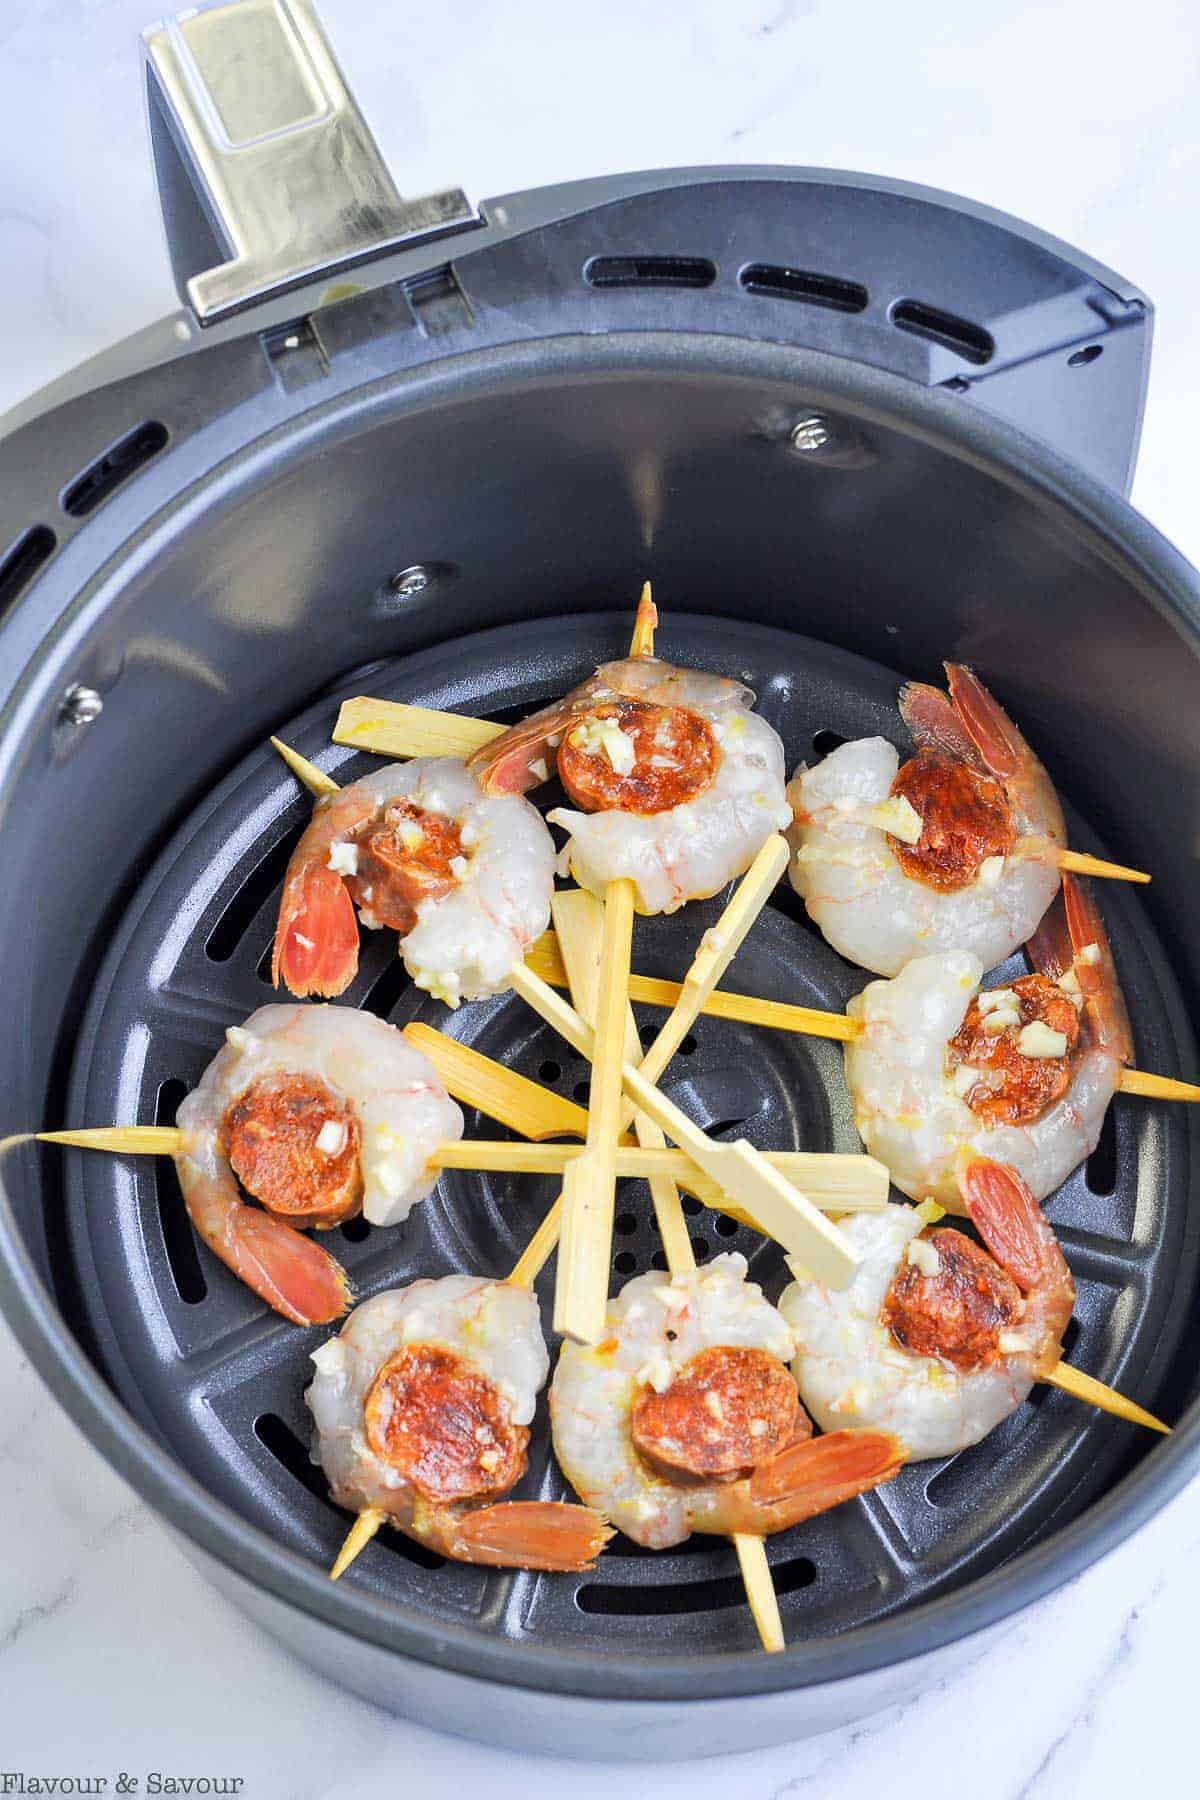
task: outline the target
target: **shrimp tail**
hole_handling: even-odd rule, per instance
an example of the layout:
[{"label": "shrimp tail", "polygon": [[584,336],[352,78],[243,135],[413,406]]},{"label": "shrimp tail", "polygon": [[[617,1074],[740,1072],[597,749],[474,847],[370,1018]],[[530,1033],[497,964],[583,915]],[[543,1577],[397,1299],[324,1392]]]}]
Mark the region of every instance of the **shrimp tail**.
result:
[{"label": "shrimp tail", "polygon": [[1059,892],[1043,916],[1035,932],[1025,943],[1026,953],[1033,968],[1057,983],[1073,969],[1074,953],[1062,889]]},{"label": "shrimp tail", "polygon": [[552,758],[550,739],[565,727],[575,707],[573,697],[569,696],[545,707],[519,722],[473,753],[467,760],[466,766],[488,794],[522,794],[547,779]]},{"label": "shrimp tail", "polygon": [[1033,1332],[1029,1350],[1035,1375],[1043,1375],[1061,1359],[1061,1340],[1074,1307],[1075,1291],[1071,1273],[1056,1237],[1031,1189],[1013,1168],[984,1158],[964,1159],[958,1171],[959,1185],[969,1216],[988,1249],[1027,1297],[1023,1326]]},{"label": "shrimp tail", "polygon": [[1026,1294],[1039,1285],[1047,1273],[1047,1260],[1058,1248],[1037,1200],[1022,1177],[1012,1167],[982,1158],[971,1158],[958,1172],[959,1187],[968,1213],[990,1252]]},{"label": "shrimp tail", "polygon": [[937,751],[981,773],[985,764],[977,747],[950,698],[940,690],[927,683],[909,682],[900,691],[899,710],[918,748]]},{"label": "shrimp tail", "polygon": [[952,705],[984,765],[997,778],[1004,781],[1016,776],[1032,755],[1028,745],[1012,720],[970,668],[965,665],[948,662],[944,664]]},{"label": "shrimp tail", "polygon": [[855,1496],[894,1479],[908,1454],[903,1443],[891,1433],[867,1429],[845,1429],[791,1444],[777,1456],[754,1470],[748,1485],[752,1502],[778,1508],[786,1514],[786,1524],[771,1529],[783,1529],[830,1509]]},{"label": "shrimp tail", "polygon": [[282,984],[296,997],[315,995],[330,998],[342,994],[353,980],[358,968],[359,937],[353,902],[342,878],[323,862],[309,862],[294,872],[289,870],[281,902],[274,943],[271,978],[275,986]]},{"label": "shrimp tail", "polygon": [[1133,1057],[1132,1029],[1103,920],[1090,885],[1070,874],[1064,874],[1062,888],[1063,910],[1072,950],[1076,975],[1100,1044],[1123,1064],[1131,1064]]},{"label": "shrimp tail", "polygon": [[491,1566],[557,1571],[580,1571],[590,1568],[613,1534],[599,1513],[586,1506],[565,1503],[532,1501],[528,1502],[504,1502],[465,1514],[457,1523],[450,1552],[458,1560]]},{"label": "shrimp tail", "polygon": [[226,1266],[278,1313],[300,1326],[328,1323],[340,1318],[351,1304],[352,1293],[346,1272],[333,1257],[284,1221],[241,1201],[230,1173],[220,1172],[214,1177],[199,1170],[185,1157],[176,1164],[189,1215],[202,1240]]}]

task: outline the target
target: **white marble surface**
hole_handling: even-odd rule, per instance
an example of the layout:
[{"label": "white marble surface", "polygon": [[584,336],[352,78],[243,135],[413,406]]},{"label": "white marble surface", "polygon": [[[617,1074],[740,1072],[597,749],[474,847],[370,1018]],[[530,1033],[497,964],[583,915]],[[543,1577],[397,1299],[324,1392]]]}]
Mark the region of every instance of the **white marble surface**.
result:
[{"label": "white marble surface", "polygon": [[[614,168],[725,161],[821,163],[911,177],[1005,207],[1081,244],[1145,287],[1159,305],[1155,367],[1135,500],[1195,560],[1200,559],[1192,409],[1200,330],[1197,306],[1200,14],[1188,0],[1086,6],[1015,0],[1000,8],[894,5],[888,0],[729,0],[707,6],[610,0],[579,23],[555,0],[461,0],[455,8],[324,0],[322,10],[352,82],[405,192],[459,182],[475,197]],[[232,1613],[185,1564],[154,1520],[57,1411],[6,1336],[0,1361],[0,1528],[0,1769],[46,1774],[168,1771],[241,1775],[246,1796],[355,1799],[398,1791],[419,1800],[445,1791],[600,1800],[617,1784],[674,1798],[972,1794],[972,1800],[1052,1800],[1192,1792],[1194,1625],[1200,1602],[1200,1506],[1195,1488],[1106,1563],[1022,1618],[983,1659],[966,1654],[960,1678],[855,1728],[802,1745],[635,1775],[483,1751],[374,1711],[315,1678]],[[7,0],[0,18],[0,408],[173,303],[143,133],[136,34],[153,10],[148,0]]]}]

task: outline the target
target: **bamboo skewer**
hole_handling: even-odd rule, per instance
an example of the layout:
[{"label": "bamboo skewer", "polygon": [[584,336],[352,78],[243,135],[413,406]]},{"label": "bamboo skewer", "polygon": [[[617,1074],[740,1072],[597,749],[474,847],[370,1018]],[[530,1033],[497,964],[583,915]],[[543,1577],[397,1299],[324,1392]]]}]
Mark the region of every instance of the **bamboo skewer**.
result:
[{"label": "bamboo skewer", "polygon": [[[622,1111],[622,1067],[626,1059],[629,980],[636,887],[628,878],[606,884],[596,975],[587,1018],[594,1035],[585,1156],[568,1166],[563,1182],[554,1312],[554,1330],[581,1343],[596,1343],[602,1335],[606,1311],[615,1197],[617,1140],[632,1114]],[[657,616],[648,580],[640,597],[629,653],[631,658],[652,657]]]},{"label": "bamboo skewer", "polygon": [[624,1124],[621,1116],[627,994],[635,893],[631,880],[610,882],[606,889],[591,1056],[592,1070],[585,1154],[569,1164],[564,1177],[553,1328],[580,1343],[594,1343],[603,1337],[615,1196],[617,1141]]},{"label": "bamboo skewer", "polygon": [[[602,912],[595,897],[581,889],[557,895],[552,908],[570,972],[569,989],[585,1019],[593,1018],[596,1003],[598,963],[594,952],[602,930]],[[693,1253],[673,1174],[663,1172],[648,1177],[652,1200],[667,1260],[682,1267]],[[680,1154],[666,1149],[663,1133],[644,1113],[638,1112],[633,1122],[643,1161],[647,1150],[660,1152],[663,1161],[674,1161]],[[631,1007],[626,999],[624,1010],[624,1059],[635,1063],[641,1061],[641,1045]],[[623,1160],[629,1153],[617,1148],[617,1173],[624,1174]]]},{"label": "bamboo skewer", "polygon": [[1171,1435],[1171,1428],[1151,1414],[1113,1389],[1073,1365],[1061,1361],[1041,1378],[1049,1384],[1116,1417],[1138,1424],[1165,1435]]},{"label": "bamboo skewer", "polygon": [[381,1508],[369,1507],[360,1512],[345,1539],[329,1572],[329,1580],[336,1581],[370,1542],[385,1522],[387,1516]]},{"label": "bamboo skewer", "polygon": [[[861,1022],[843,1013],[805,1007],[719,990],[707,997],[701,1009],[706,1014],[796,1034],[853,1042],[862,1033]],[[1200,1085],[1137,1069],[1122,1069],[1118,1078],[1118,1090],[1138,1096],[1200,1103]],[[567,985],[561,950],[554,933],[549,931],[532,947],[525,965],[549,985],[559,987]],[[650,1005],[672,1008],[683,992],[683,983],[633,974],[629,984],[630,999]]]},{"label": "bamboo skewer", "polygon": [[[600,908],[592,896],[581,893],[561,897],[570,905],[556,908],[555,917],[570,978],[570,993],[584,1019],[593,1019],[599,985],[595,947],[603,930]],[[735,1534],[732,1538],[746,1590],[748,1603],[765,1652],[774,1653],[784,1650],[785,1640],[764,1539],[747,1534]],[[671,1274],[694,1271],[696,1263],[678,1189],[669,1181],[650,1185],[668,1267]],[[636,1062],[640,1053],[640,1041],[631,1006],[625,1001],[626,1060]],[[653,1121],[640,1113],[634,1117],[639,1136],[656,1132]]]},{"label": "bamboo skewer", "polygon": [[[843,1287],[853,1274],[857,1259],[843,1235],[744,1139],[731,1144],[717,1144],[628,1062],[621,1073],[625,1090],[633,1104],[648,1115],[766,1234],[775,1238],[813,1274],[832,1288]],[[545,1020],[582,1055],[590,1057],[594,1039],[590,1028],[560,996],[521,964],[514,969],[514,987]]]},{"label": "bamboo skewer", "polygon": [[1055,860],[1061,870],[1081,875],[1118,880],[1139,884],[1149,884],[1152,878],[1148,873],[1079,852],[1064,848],[1059,851]]},{"label": "bamboo skewer", "polygon": [[271,736],[270,743],[288,767],[314,796],[323,797],[340,791],[337,781],[278,738]]},{"label": "bamboo skewer", "polygon": [[[828,1211],[881,1211],[887,1202],[887,1172],[883,1165],[866,1156],[795,1152],[766,1152],[767,1161]],[[432,1172],[446,1169],[562,1176],[585,1154],[586,1145],[463,1139],[439,1144],[426,1165]],[[181,1154],[185,1136],[178,1128],[157,1126],[108,1126],[31,1134],[37,1141],[110,1153],[155,1156]],[[683,1152],[663,1145],[660,1133],[658,1145],[618,1145],[614,1160],[617,1177],[645,1179],[651,1183],[677,1181],[717,1211],[725,1198],[716,1185],[694,1169]]]}]

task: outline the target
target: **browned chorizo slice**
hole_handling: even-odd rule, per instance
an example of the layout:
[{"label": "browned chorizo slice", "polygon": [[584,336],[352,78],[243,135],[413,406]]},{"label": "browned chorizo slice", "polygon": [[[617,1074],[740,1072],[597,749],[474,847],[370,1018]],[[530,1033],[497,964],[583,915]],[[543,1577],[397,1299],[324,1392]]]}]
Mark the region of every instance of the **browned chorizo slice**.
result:
[{"label": "browned chorizo slice", "polygon": [[738,1478],[794,1442],[801,1417],[795,1381],[784,1365],[761,1349],[718,1346],[703,1350],[689,1360],[662,1394],[644,1386],[635,1401],[632,1417],[632,1442],[650,1466],[671,1478]]},{"label": "browned chorizo slice", "polygon": [[[662,812],[697,798],[714,780],[722,756],[712,727],[706,718],[684,707],[667,707],[620,697],[597,705],[570,725],[558,750],[558,772],[570,799],[586,812],[617,810],[646,815]],[[610,752],[614,725],[632,745],[631,768],[617,767]],[[603,727],[611,728],[607,747]],[[621,764],[630,753],[624,752],[616,761]]]},{"label": "browned chorizo slice", "polygon": [[437,1345],[415,1344],[395,1353],[379,1370],[364,1405],[368,1443],[374,1453],[395,1468],[428,1500],[443,1503],[505,1494],[524,1473],[529,1431],[513,1424],[509,1404],[494,1383],[456,1353]]},{"label": "browned chorizo slice", "polygon": [[1016,832],[1010,807],[1001,783],[937,751],[922,750],[900,768],[892,785],[892,795],[906,797],[922,820],[922,834],[913,846],[891,839],[891,848],[906,875],[940,891],[953,891],[970,884],[987,858],[1006,855],[1015,841]]},{"label": "browned chorizo slice", "polygon": [[355,1111],[320,1079],[310,1075],[286,1074],[263,1079],[251,1085],[226,1109],[222,1133],[231,1165],[245,1189],[267,1209],[293,1223],[329,1227],[357,1212],[361,1204],[360,1130]]},{"label": "browned chorizo slice", "polygon": [[999,1334],[1018,1322],[1024,1309],[1021,1294],[1015,1283],[984,1249],[960,1232],[947,1228],[930,1234],[926,1241],[938,1255],[937,1274],[925,1274],[913,1261],[902,1260],[884,1301],[880,1319],[900,1348],[918,1355],[934,1357],[960,1370],[978,1369],[997,1359]]},{"label": "browned chorizo slice", "polygon": [[[1070,1086],[1080,1034],[1080,1016],[1070,996],[1044,975],[1034,974],[1013,980],[1009,989],[1016,997],[1019,1021],[995,1033],[986,1029],[1000,1014],[984,1012],[979,995],[971,1002],[959,1031],[948,1042],[947,1059],[950,1070],[965,1065],[981,1070],[981,1078],[964,1095],[968,1106],[990,1125],[1030,1123],[1040,1117]],[[1020,1051],[1020,1030],[1037,1020],[1064,1037],[1067,1048],[1062,1056],[1030,1056]]]},{"label": "browned chorizo slice", "polygon": [[373,827],[358,840],[358,867],[348,884],[357,903],[380,925],[406,935],[415,925],[417,907],[425,901],[443,898],[458,885],[458,875],[450,865],[464,854],[459,823],[401,800],[388,804],[382,825]]}]

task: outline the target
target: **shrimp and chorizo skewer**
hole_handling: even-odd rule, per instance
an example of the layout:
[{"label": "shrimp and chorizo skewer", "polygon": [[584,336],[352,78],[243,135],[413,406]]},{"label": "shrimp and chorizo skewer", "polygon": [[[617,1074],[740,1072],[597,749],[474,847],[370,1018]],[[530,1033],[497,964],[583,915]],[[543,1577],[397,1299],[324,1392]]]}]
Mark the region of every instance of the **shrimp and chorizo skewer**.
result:
[{"label": "shrimp and chorizo skewer", "polygon": [[612,1533],[594,1509],[568,1503],[505,1500],[526,1471],[529,1427],[550,1367],[536,1300],[527,1286],[453,1274],[378,1294],[357,1306],[339,1333],[311,1354],[316,1373],[304,1397],[314,1419],[314,1449],[337,1505],[356,1511],[359,1517],[330,1574],[336,1579],[384,1523],[449,1559],[494,1567],[576,1571],[590,1568]]},{"label": "shrimp and chorizo skewer", "polygon": [[959,1163],[962,1205],[983,1240],[983,1248],[955,1228],[927,1230],[929,1207],[889,1206],[884,1212],[847,1221],[862,1256],[853,1282],[839,1293],[806,1278],[785,1289],[778,1307],[797,1338],[792,1368],[804,1403],[822,1428],[867,1427],[892,1431],[904,1442],[906,1460],[948,1456],[979,1441],[1020,1405],[1036,1381],[1048,1381],[1131,1421],[1165,1433],[1169,1428],[1132,1403],[1061,1362],[1062,1337],[1074,1308],[1075,1288],[1065,1257],[1029,1186],[1009,1167],[968,1153]]},{"label": "shrimp and chorizo skewer", "polygon": [[[310,822],[291,856],[284,882],[273,948],[272,981],[299,997],[343,994],[358,970],[359,926],[396,930],[405,964],[415,983],[450,1005],[505,990],[513,962],[519,962],[548,924],[555,855],[553,841],[537,810],[516,795],[488,794],[458,759],[437,756],[384,767],[341,789],[325,779]],[[295,770],[301,761],[278,742],[276,746]]]},{"label": "shrimp and chorizo skewer", "polygon": [[[347,1276],[336,1260],[303,1234],[302,1226],[324,1231],[361,1212],[373,1225],[399,1225],[438,1180],[437,1150],[462,1138],[463,1117],[428,1058],[397,1029],[369,1014],[344,1008],[283,1004],[265,1006],[226,1032],[224,1044],[179,1107],[175,1129],[122,1127],[37,1134],[44,1141],[129,1153],[172,1154],[190,1220],[211,1251],[277,1313],[302,1326],[340,1318],[351,1301]],[[238,1186],[259,1203],[247,1204]]]},{"label": "shrimp and chorizo skewer", "polygon": [[789,1324],[746,1277],[745,1258],[730,1252],[703,1266],[665,1276],[652,1272],[630,1280],[610,1304],[606,1338],[597,1346],[563,1345],[549,1393],[555,1454],[576,1491],[635,1542],[656,1549],[669,1548],[696,1532],[763,1537],[784,1530],[892,1478],[905,1459],[905,1447],[890,1430],[839,1430],[815,1440],[786,1365],[796,1346]]},{"label": "shrimp and chorizo skewer", "polygon": [[1058,898],[1029,948],[1040,970],[994,990],[978,991],[983,967],[970,952],[949,952],[915,959],[893,980],[871,982],[847,1009],[862,1029],[845,1048],[846,1075],[859,1132],[869,1150],[887,1164],[896,1185],[913,1198],[931,1197],[952,1211],[961,1209],[958,1162],[965,1152],[1009,1165],[1044,1200],[1095,1148],[1109,1104],[1132,1053],[1129,1025],[1102,919],[1087,888],[1068,875]]},{"label": "shrimp and chorizo skewer", "polygon": [[900,695],[900,710],[918,748],[902,766],[896,749],[881,736],[843,743],[813,768],[800,767],[786,790],[793,812],[791,881],[828,943],[850,960],[880,975],[896,975],[914,956],[948,950],[970,951],[988,968],[996,966],[1032,935],[1056,893],[1064,868],[1143,882],[1150,877],[1067,850],[1063,813],[1050,778],[1017,728],[974,673],[962,664],[946,663],[949,694],[923,683],[909,683]]}]

